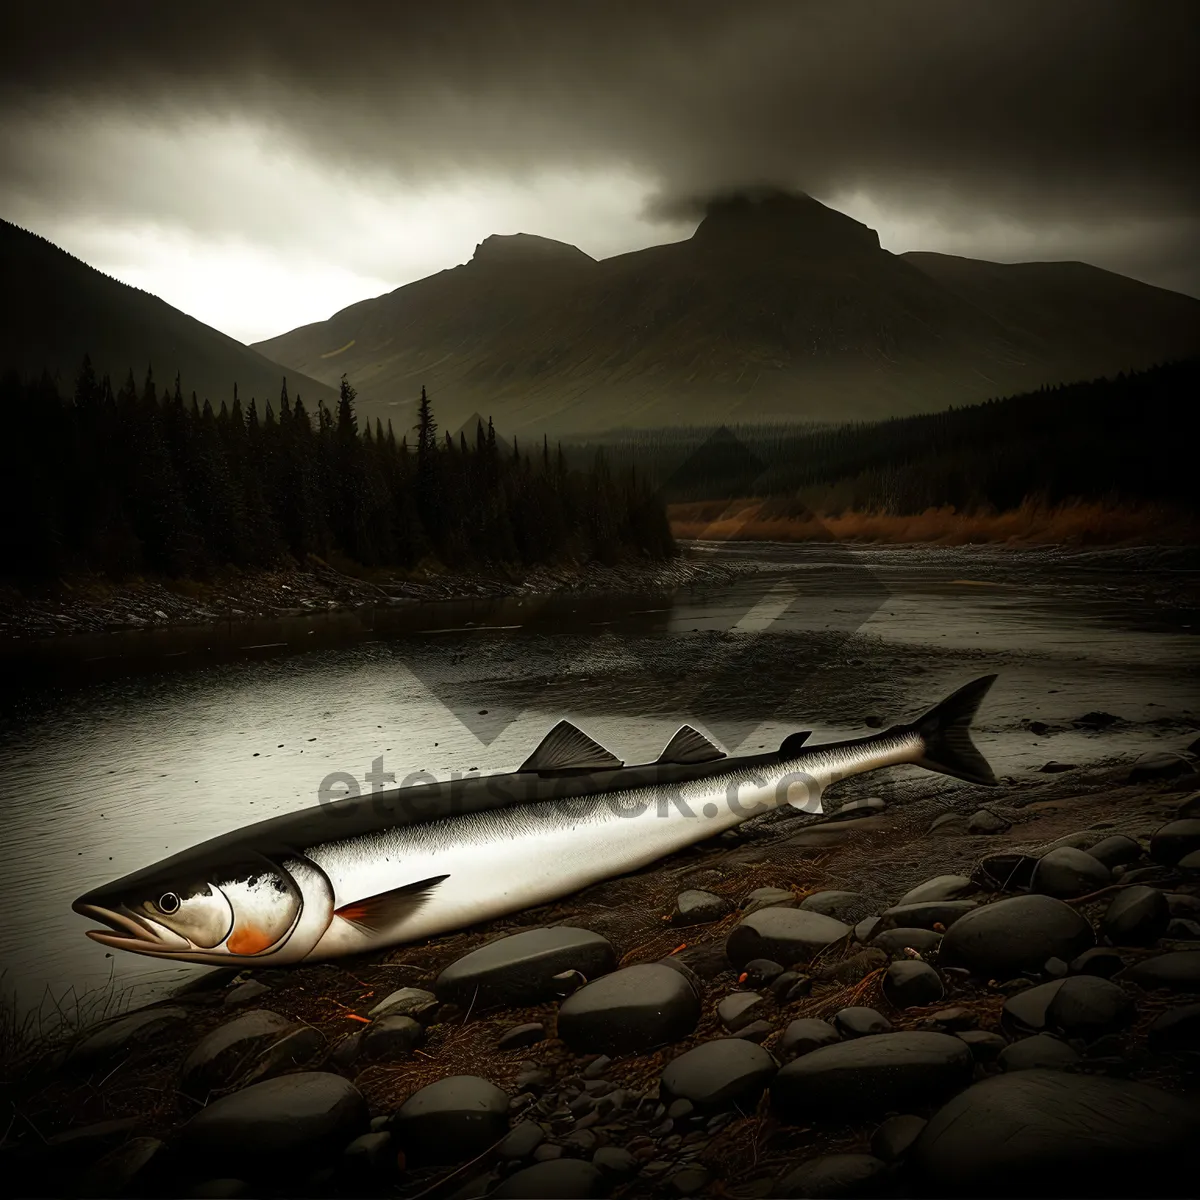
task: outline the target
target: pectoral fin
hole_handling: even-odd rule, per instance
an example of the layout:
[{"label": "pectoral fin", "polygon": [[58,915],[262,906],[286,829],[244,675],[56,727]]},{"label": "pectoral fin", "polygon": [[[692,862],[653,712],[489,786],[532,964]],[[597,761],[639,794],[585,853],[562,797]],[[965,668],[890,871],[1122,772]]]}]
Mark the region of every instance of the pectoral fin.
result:
[{"label": "pectoral fin", "polygon": [[434,888],[450,876],[442,875],[415,882],[390,891],[350,903],[336,910],[334,914],[365,933],[375,934],[387,931],[415,912],[428,898]]}]

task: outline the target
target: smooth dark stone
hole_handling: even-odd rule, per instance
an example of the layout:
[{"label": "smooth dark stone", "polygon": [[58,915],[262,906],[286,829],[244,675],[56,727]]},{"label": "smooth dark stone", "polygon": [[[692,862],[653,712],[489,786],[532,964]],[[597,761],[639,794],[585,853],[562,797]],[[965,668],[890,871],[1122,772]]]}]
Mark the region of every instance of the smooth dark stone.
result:
[{"label": "smooth dark stone", "polygon": [[1114,945],[1139,946],[1152,944],[1162,936],[1170,920],[1169,910],[1165,895],[1156,888],[1134,885],[1124,889],[1113,898],[1101,921],[1101,933]]},{"label": "smooth dark stone", "polygon": [[856,1153],[824,1155],[803,1164],[783,1177],[776,1186],[773,1196],[790,1198],[817,1198],[824,1200],[845,1197],[862,1197],[877,1195],[888,1165],[872,1155]]},{"label": "smooth dark stone", "polygon": [[769,958],[786,966],[809,962],[813,956],[852,932],[850,926],[833,918],[796,908],[767,907],[749,914],[731,931],[726,942],[726,956],[738,968],[755,958]]},{"label": "smooth dark stone", "polygon": [[901,927],[882,931],[872,939],[871,945],[890,955],[900,952],[909,947],[923,955],[934,953],[939,949],[944,934],[929,929]]},{"label": "smooth dark stone", "polygon": [[1081,1061],[1077,1051],[1059,1038],[1047,1033],[1040,1033],[1009,1044],[998,1055],[998,1064],[1005,1071],[1010,1072],[1034,1069],[1065,1069]]},{"label": "smooth dark stone", "polygon": [[367,1130],[368,1116],[365,1100],[355,1086],[339,1075],[322,1072],[303,1072],[266,1080],[213,1101],[193,1116],[179,1131],[173,1147],[184,1161],[214,1174],[251,1180],[295,1175],[327,1163],[355,1137]]},{"label": "smooth dark stone", "polygon": [[566,970],[578,970],[589,980],[606,974],[616,968],[616,953],[607,939],[589,930],[567,926],[556,926],[521,931],[481,946],[446,967],[437,978],[434,989],[439,999],[465,1004],[485,1005],[504,1004],[515,1006],[545,1000],[561,993],[553,979]]},{"label": "smooth dark stone", "polygon": [[634,965],[604,976],[575,993],[560,1005],[557,1027],[558,1036],[575,1052],[634,1053],[686,1037],[695,1027],[701,1011],[700,999],[688,980],[670,967],[655,963]]},{"label": "smooth dark stone", "polygon": [[933,929],[936,924],[948,929],[959,920],[979,907],[976,900],[949,900],[945,901],[931,901],[898,905],[884,911],[882,915],[884,929],[907,928]]},{"label": "smooth dark stone", "polygon": [[777,1050],[782,1059],[787,1060],[806,1054],[820,1047],[840,1041],[840,1035],[833,1025],[823,1020],[812,1018],[803,1018],[792,1021],[786,1028],[777,1046]]},{"label": "smooth dark stone", "polygon": [[1007,891],[1018,891],[1029,886],[1038,861],[1036,857],[1021,853],[1005,853],[989,856],[981,860],[977,866],[976,871],[980,881],[985,886]]},{"label": "smooth dark stone", "polygon": [[967,1045],[974,1059],[978,1062],[986,1063],[995,1060],[1008,1046],[1006,1039],[999,1034],[990,1031],[975,1029],[958,1031],[955,1035]]},{"label": "smooth dark stone", "polygon": [[372,1061],[393,1060],[407,1056],[420,1042],[424,1035],[424,1029],[418,1021],[411,1017],[398,1014],[389,1014],[377,1019],[363,1031],[360,1054],[364,1059]]},{"label": "smooth dark stone", "polygon": [[859,800],[849,802],[845,804],[835,812],[826,815],[825,823],[859,819],[876,815],[886,810],[886,801],[879,797],[870,797]]},{"label": "smooth dark stone", "polygon": [[1200,1004],[1192,1004],[1166,1010],[1153,1021],[1146,1031],[1150,1047],[1155,1050],[1175,1052],[1191,1052],[1200,1051]]},{"label": "smooth dark stone", "polygon": [[565,1157],[537,1163],[514,1173],[488,1195],[499,1200],[587,1200],[606,1196],[609,1185],[603,1172],[590,1162]]},{"label": "smooth dark stone", "polygon": [[728,1031],[735,1032],[763,1015],[766,1007],[763,997],[755,992],[735,992],[722,999],[717,1006],[717,1016]]},{"label": "smooth dark stone", "polygon": [[1111,883],[1111,874],[1108,868],[1085,851],[1069,846],[1060,846],[1044,854],[1038,861],[1030,886],[1032,892],[1062,899],[1079,897],[1101,889]]},{"label": "smooth dark stone", "polygon": [[773,1024],[766,1020],[757,1020],[739,1029],[732,1037],[757,1043],[763,1042],[774,1030]]},{"label": "smooth dark stone", "polygon": [[863,919],[854,926],[853,934],[855,941],[866,944],[870,942],[882,929],[882,918],[877,913]]},{"label": "smooth dark stone", "polygon": [[1182,859],[1200,848],[1200,818],[1186,818],[1170,822],[1159,828],[1152,836],[1150,844],[1150,856],[1156,862],[1168,865],[1178,864]]},{"label": "smooth dark stone", "polygon": [[756,889],[749,893],[740,906],[744,914],[748,915],[767,907],[782,906],[794,907],[797,903],[794,893],[789,890],[770,886]]},{"label": "smooth dark stone", "polygon": [[1058,1071],[1029,1070],[984,1079],[950,1101],[936,1113],[915,1143],[909,1159],[918,1195],[965,1196],[1119,1197],[1150,1194],[1175,1197],[1195,1195],[1194,1157],[1200,1117],[1196,1104],[1146,1085]]},{"label": "smooth dark stone", "polygon": [[941,902],[958,899],[975,889],[975,885],[969,877],[963,875],[949,874],[934,877],[913,888],[898,900],[896,907],[912,904]]},{"label": "smooth dark stone", "polygon": [[1190,773],[1195,769],[1186,758],[1173,753],[1152,751],[1139,756],[1127,777],[1129,783],[1167,779]]},{"label": "smooth dark stone", "polygon": [[905,1157],[926,1125],[926,1119],[910,1114],[901,1114],[887,1119],[879,1126],[871,1137],[870,1146],[871,1154],[885,1162],[895,1162]]},{"label": "smooth dark stone", "polygon": [[1164,892],[1170,915],[1174,918],[1183,918],[1195,921],[1200,921],[1200,897],[1182,892]]},{"label": "smooth dark stone", "polygon": [[140,1190],[143,1183],[152,1184],[157,1159],[163,1147],[162,1141],[152,1137],[137,1137],[111,1150],[89,1168],[81,1180],[78,1194],[91,1198],[121,1197]]},{"label": "smooth dark stone", "polygon": [[810,976],[800,973],[791,984],[783,998],[784,1003],[792,1003],[811,994],[813,980]]},{"label": "smooth dark stone", "polygon": [[1011,827],[1011,821],[987,808],[981,808],[969,817],[967,827],[969,833],[977,835],[989,835],[1003,832]]},{"label": "smooth dark stone", "polygon": [[341,1038],[331,1051],[326,1060],[327,1064],[341,1070],[348,1070],[356,1060],[361,1047],[362,1037],[362,1030],[356,1030]]},{"label": "smooth dark stone", "polygon": [[1200,922],[1179,918],[1170,919],[1163,938],[1172,941],[1183,941],[1200,940]]},{"label": "smooth dark stone", "polygon": [[1089,975],[1075,975],[1065,980],[1052,998],[1046,1010],[1046,1026],[1061,1032],[1069,1038],[1092,1039],[1120,1028],[1132,1021],[1136,1011],[1132,997],[1113,981]]},{"label": "smooth dark stone", "polygon": [[974,1065],[969,1049],[956,1037],[942,1033],[906,1031],[858,1038],[823,1047],[791,1061],[780,1069],[770,1087],[772,1105],[785,1120],[853,1120],[942,1100],[969,1082]]},{"label": "smooth dark stone", "polygon": [[509,1099],[506,1092],[479,1076],[457,1075],[443,1078],[418,1090],[394,1114],[392,1129],[411,1166],[446,1165],[471,1159],[497,1141],[508,1128]]},{"label": "smooth dark stone", "polygon": [[387,1131],[372,1131],[359,1136],[346,1146],[337,1169],[338,1178],[353,1192],[358,1189],[368,1189],[374,1184],[384,1184],[395,1171],[397,1164],[393,1135]]},{"label": "smooth dark stone", "polygon": [[890,1003],[899,1008],[923,1006],[938,1002],[945,996],[944,987],[938,973],[926,963],[919,961],[902,961],[891,964],[885,974],[882,985],[884,994]]},{"label": "smooth dark stone", "polygon": [[978,908],[950,926],[940,948],[939,961],[942,966],[962,965],[987,979],[1006,979],[1027,971],[1039,971],[1050,957],[1058,957],[1068,962],[1095,944],[1095,935],[1088,921],[1072,907],[1055,898],[1040,895],[1010,897]]},{"label": "smooth dark stone", "polygon": [[179,1086],[181,1091],[194,1098],[204,1100],[210,1091],[228,1085],[248,1066],[252,1054],[295,1029],[295,1024],[273,1011],[260,1009],[246,1012],[218,1026],[196,1044],[183,1064]]},{"label": "smooth dark stone", "polygon": [[1069,965],[1069,970],[1075,974],[1092,975],[1103,978],[1110,978],[1123,968],[1124,964],[1119,953],[1107,947],[1093,947],[1075,958]]},{"label": "smooth dark stone", "polygon": [[528,1047],[544,1040],[546,1033],[544,1025],[538,1022],[529,1022],[512,1027],[498,1039],[497,1048],[501,1050],[508,1050]]},{"label": "smooth dark stone", "polygon": [[602,1054],[591,1060],[581,1073],[583,1080],[593,1080],[602,1078],[613,1061],[610,1056]]},{"label": "smooth dark stone", "polygon": [[978,1023],[978,1017],[971,1010],[961,1006],[953,1006],[933,1012],[928,1019],[947,1030],[956,1031],[975,1028]]},{"label": "smooth dark stone", "polygon": [[740,982],[751,990],[772,985],[781,975],[785,974],[784,968],[778,963],[768,959],[755,959],[745,964]]},{"label": "smooth dark stone", "polygon": [[1188,991],[1200,990],[1200,949],[1194,950],[1173,951],[1140,961],[1121,972],[1120,978],[1147,989],[1166,988]]},{"label": "smooth dark stone", "polygon": [[1058,957],[1051,957],[1044,965],[1042,973],[1051,979],[1057,979],[1065,977],[1069,972],[1069,968],[1068,964]]},{"label": "smooth dark stone", "polygon": [[675,1194],[682,1196],[692,1195],[704,1188],[711,1181],[711,1174],[705,1167],[698,1165],[687,1166],[669,1177],[668,1185]]},{"label": "smooth dark stone", "polygon": [[306,1025],[298,1025],[289,1032],[253,1052],[244,1068],[240,1070],[235,1082],[237,1087],[244,1087],[294,1070],[312,1065],[325,1047],[324,1038],[317,1029]]},{"label": "smooth dark stone", "polygon": [[701,942],[687,947],[675,954],[671,955],[669,961],[687,966],[696,976],[703,980],[709,980],[726,971],[730,965],[725,955],[723,943],[719,942]]},{"label": "smooth dark stone", "polygon": [[68,1067],[85,1069],[111,1059],[134,1046],[141,1049],[149,1038],[162,1034],[168,1026],[187,1019],[190,1015],[188,1009],[177,1005],[143,1009],[122,1015],[85,1030],[70,1046],[65,1061]]},{"label": "smooth dark stone", "polygon": [[671,920],[677,926],[689,926],[712,922],[720,919],[733,909],[731,904],[723,898],[707,891],[692,889],[680,893],[677,897],[675,911]]},{"label": "smooth dark stone", "polygon": [[825,890],[811,894],[799,902],[799,910],[816,912],[831,917],[848,924],[853,924],[864,916],[870,905],[861,892],[854,891]]},{"label": "smooth dark stone", "polygon": [[[1005,1002],[1002,1011],[1002,1019],[1017,1028],[1039,1031],[1045,1028],[1049,1006],[1066,980],[1055,980],[1044,984],[1023,989],[1010,996]],[[1078,978],[1090,978],[1085,975]]]},{"label": "smooth dark stone", "polygon": [[1111,870],[1118,865],[1126,865],[1137,860],[1142,854],[1141,846],[1134,839],[1122,834],[1114,834],[1090,847],[1087,852]]},{"label": "smooth dark stone", "polygon": [[227,1007],[235,1007],[259,999],[270,991],[270,987],[259,981],[251,979],[233,988],[225,997],[223,1003]]},{"label": "smooth dark stone", "polygon": [[392,992],[368,1011],[367,1016],[373,1020],[389,1015],[409,1016],[426,1025],[439,1006],[439,1001],[433,993],[423,989],[411,987],[405,987]]},{"label": "smooth dark stone", "polygon": [[855,1038],[888,1033],[893,1029],[886,1017],[869,1007],[861,1006],[849,1006],[838,1011],[833,1017],[833,1024],[843,1038]]},{"label": "smooth dark stone", "polygon": [[660,1080],[660,1095],[666,1100],[688,1100],[698,1109],[707,1112],[732,1107],[750,1112],[778,1066],[773,1056],[759,1045],[739,1038],[722,1038],[702,1043],[674,1059],[664,1068]]}]

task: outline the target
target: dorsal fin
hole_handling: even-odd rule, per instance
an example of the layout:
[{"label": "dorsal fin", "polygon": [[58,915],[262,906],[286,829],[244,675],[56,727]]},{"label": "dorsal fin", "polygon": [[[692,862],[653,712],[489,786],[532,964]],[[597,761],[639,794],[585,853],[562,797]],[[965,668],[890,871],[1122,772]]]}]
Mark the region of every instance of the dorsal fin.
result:
[{"label": "dorsal fin", "polygon": [[812,731],[803,731],[788,735],[781,744],[779,752],[783,757],[798,753],[811,735]]},{"label": "dorsal fin", "polygon": [[624,763],[573,724],[564,720],[553,727],[529,757],[518,770],[522,772],[546,772],[588,769],[620,768]]},{"label": "dorsal fin", "polygon": [[725,757],[725,753],[701,733],[685,723],[672,737],[656,761],[660,763],[691,764],[714,761]]}]

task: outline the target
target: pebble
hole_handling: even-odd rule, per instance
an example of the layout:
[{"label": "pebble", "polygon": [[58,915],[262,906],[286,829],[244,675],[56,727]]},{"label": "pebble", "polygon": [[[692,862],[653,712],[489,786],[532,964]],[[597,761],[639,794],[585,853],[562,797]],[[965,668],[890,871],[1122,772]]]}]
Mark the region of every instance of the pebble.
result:
[{"label": "pebble", "polygon": [[764,908],[778,906],[794,906],[797,901],[792,891],[775,887],[764,887],[751,891],[743,901],[741,907],[744,914],[748,915]]},{"label": "pebble", "polygon": [[886,1017],[869,1007],[861,1006],[849,1006],[838,1011],[833,1018],[833,1024],[841,1036],[847,1038],[856,1038],[890,1032],[893,1027]]},{"label": "pebble", "polygon": [[1068,964],[1071,973],[1092,975],[1103,978],[1111,978],[1123,968],[1124,964],[1120,954],[1116,951],[1107,947],[1093,947],[1079,955]]},{"label": "pebble", "polygon": [[932,1032],[906,1031],[858,1038],[818,1048],[782,1066],[769,1089],[773,1107],[784,1120],[856,1120],[939,1101],[969,1083],[974,1066],[970,1051],[957,1036]]},{"label": "pebble", "polygon": [[922,1006],[935,1003],[944,997],[944,986],[937,972],[926,963],[918,961],[900,961],[890,965],[883,979],[883,993],[890,1003],[899,1008]]},{"label": "pebble", "polygon": [[134,1138],[111,1150],[91,1165],[81,1178],[78,1194],[89,1198],[118,1197],[146,1192],[143,1183],[152,1184],[157,1158],[163,1148],[163,1142],[156,1138],[143,1136]]},{"label": "pebble", "polygon": [[860,943],[869,943],[882,928],[882,919],[880,915],[874,914],[863,919],[854,926],[853,937]]},{"label": "pebble", "polygon": [[898,905],[884,911],[882,915],[884,929],[905,928],[933,929],[936,924],[948,929],[959,920],[979,907],[977,902],[972,900],[950,900],[946,901],[930,901]]},{"label": "pebble", "polygon": [[869,947],[840,962],[836,962],[821,970],[818,976],[821,981],[838,983],[844,986],[858,983],[874,972],[886,966],[888,959],[887,953],[877,947]]},{"label": "pebble", "polygon": [[454,1164],[471,1159],[497,1141],[508,1130],[509,1098],[506,1092],[479,1076],[453,1075],[445,1077],[418,1090],[396,1111],[392,1123],[392,1130],[410,1165],[417,1166]]},{"label": "pebble", "polygon": [[1061,899],[1074,898],[1099,890],[1111,883],[1111,874],[1108,868],[1085,851],[1069,846],[1060,846],[1040,857],[1029,888],[1032,892]]},{"label": "pebble", "polygon": [[778,978],[786,973],[781,964],[768,959],[755,959],[745,964],[739,983],[747,985],[751,989],[772,985]]},{"label": "pebble", "polygon": [[979,835],[989,835],[1003,832],[1011,828],[1011,822],[1002,816],[986,808],[980,808],[968,818],[967,828],[969,833]]},{"label": "pebble", "polygon": [[1004,853],[985,857],[978,865],[976,869],[982,883],[986,886],[1006,891],[1016,891],[1029,887],[1038,859],[1034,856],[1021,853]]},{"label": "pebble", "polygon": [[985,1063],[993,1061],[1006,1049],[1009,1043],[1000,1034],[990,1031],[976,1029],[959,1031],[955,1035],[967,1045],[975,1061]]},{"label": "pebble", "polygon": [[727,900],[710,892],[694,889],[682,891],[676,898],[675,910],[672,916],[672,923],[679,926],[689,926],[717,921],[731,911],[732,907]]},{"label": "pebble", "polygon": [[1180,775],[1191,773],[1194,769],[1191,763],[1185,758],[1179,755],[1166,752],[1156,752],[1152,751],[1139,756],[1126,779],[1130,783],[1174,778]]},{"label": "pebble", "polygon": [[937,902],[958,899],[975,889],[975,883],[967,876],[956,874],[948,874],[934,877],[918,885],[903,895],[897,903],[897,907],[912,904]]},{"label": "pebble", "polygon": [[389,1014],[377,1019],[363,1031],[359,1052],[362,1058],[372,1061],[392,1061],[406,1056],[422,1041],[424,1030],[420,1023],[411,1017],[398,1014]]},{"label": "pebble", "polygon": [[544,1040],[546,1033],[544,1025],[538,1022],[529,1022],[512,1027],[498,1039],[497,1048],[501,1050],[507,1050],[527,1047]]},{"label": "pebble", "polygon": [[669,1177],[667,1183],[676,1194],[683,1196],[692,1195],[702,1190],[710,1182],[711,1174],[705,1167],[698,1165],[692,1165],[684,1168]]},{"label": "pebble", "polygon": [[1200,1128],[1195,1104],[1147,1085],[1066,1072],[1031,1069],[982,1080],[948,1102],[932,1118],[915,1143],[908,1162],[915,1178],[915,1194],[943,1196],[1133,1196],[1138,1195],[1185,1196],[1194,1194],[1195,1139]]},{"label": "pebble", "polygon": [[870,1140],[870,1150],[872,1155],[885,1162],[895,1162],[905,1157],[927,1123],[926,1119],[910,1114],[899,1114],[885,1120],[875,1131]]},{"label": "pebble", "polygon": [[923,955],[934,953],[939,949],[944,935],[930,929],[900,927],[882,931],[873,938],[871,945],[890,955],[910,948]]},{"label": "pebble", "polygon": [[270,987],[259,981],[251,979],[235,987],[224,997],[223,1005],[233,1007],[253,1001],[271,991]]},{"label": "pebble", "polygon": [[179,1089],[193,1099],[204,1100],[210,1091],[226,1086],[247,1063],[251,1053],[280,1038],[295,1028],[294,1024],[279,1014],[264,1008],[246,1012],[226,1022],[210,1032],[195,1045],[185,1060],[181,1072]]},{"label": "pebble", "polygon": [[860,819],[866,817],[874,816],[885,811],[887,806],[885,800],[879,797],[870,797],[859,800],[852,801],[845,804],[835,812],[826,815],[826,823]]},{"label": "pebble", "polygon": [[604,1173],[590,1162],[564,1157],[536,1163],[514,1173],[487,1195],[498,1200],[577,1200],[605,1196],[608,1189]]},{"label": "pebble", "polygon": [[1168,865],[1176,865],[1186,856],[1200,849],[1200,818],[1184,818],[1167,823],[1153,833],[1150,843],[1150,856],[1156,862]]},{"label": "pebble", "polygon": [[236,1086],[243,1087],[287,1072],[299,1067],[306,1067],[312,1064],[325,1046],[325,1040],[319,1030],[307,1025],[299,1025],[279,1038],[254,1051],[244,1067],[239,1067],[236,1078]]},{"label": "pebble", "polygon": [[637,1173],[638,1161],[632,1153],[617,1146],[604,1146],[596,1150],[592,1157],[592,1164],[606,1174],[619,1179],[626,1179]]},{"label": "pebble", "polygon": [[851,924],[862,918],[869,904],[860,892],[854,891],[825,890],[813,893],[801,900],[798,907],[803,911],[812,911]]},{"label": "pebble", "polygon": [[410,987],[406,987],[392,992],[368,1011],[367,1016],[373,1020],[389,1015],[398,1015],[409,1016],[426,1024],[440,1005],[434,994],[424,989]]},{"label": "pebble", "polygon": [[684,1038],[695,1028],[701,1009],[700,999],[693,987],[682,974],[662,964],[648,963],[623,968],[592,982],[570,996],[559,1008],[557,1028],[558,1036],[575,1052],[598,1052],[612,1054],[634,1053]]},{"label": "pebble", "polygon": [[1157,889],[1140,885],[1133,885],[1122,890],[1114,896],[1103,916],[1100,925],[1101,932],[1111,944],[1126,946],[1142,946],[1152,944],[1164,934],[1170,919],[1170,913],[1165,895]]},{"label": "pebble", "polygon": [[722,1038],[702,1043],[674,1059],[664,1068],[660,1080],[660,1093],[665,1100],[684,1100],[706,1112],[733,1107],[750,1112],[779,1066],[770,1052],[755,1043],[735,1038]]},{"label": "pebble", "polygon": [[1132,997],[1113,981],[1089,975],[1075,975],[1065,980],[1052,997],[1046,1011],[1045,1025],[1071,1038],[1094,1039],[1130,1023],[1135,1014],[1135,1005]]},{"label": "pebble", "polygon": [[[1019,1029],[1040,1030],[1045,1029],[1049,1005],[1066,980],[1055,980],[1044,984],[1023,989],[1008,997],[1002,1009],[1002,1019]],[[1076,978],[1092,978],[1088,976],[1079,976]]]},{"label": "pebble", "polygon": [[560,994],[553,979],[566,970],[580,971],[588,980],[604,975],[616,967],[616,954],[610,942],[600,934],[567,925],[525,930],[483,945],[447,966],[437,978],[433,988],[438,998],[464,1004],[486,1005],[505,1004],[514,1006],[539,1002]]},{"label": "pebble", "polygon": [[872,1155],[857,1153],[823,1155],[812,1160],[791,1171],[780,1180],[773,1194],[779,1197],[829,1199],[872,1194],[887,1169],[887,1164]]},{"label": "pebble", "polygon": [[838,1031],[827,1021],[814,1018],[803,1018],[791,1021],[784,1031],[777,1046],[778,1054],[786,1061],[808,1053],[820,1047],[838,1042],[840,1038]]},{"label": "pebble", "polygon": [[1120,978],[1147,989],[1166,988],[1188,991],[1200,991],[1200,950],[1184,950],[1170,952],[1142,960],[1121,972]]},{"label": "pebble", "polygon": [[377,1184],[386,1184],[387,1178],[394,1170],[397,1164],[392,1134],[386,1131],[376,1131],[362,1134],[346,1146],[337,1169],[339,1180],[351,1194],[359,1194]]},{"label": "pebble", "polygon": [[188,1009],[178,1006],[166,1006],[135,1011],[104,1022],[86,1030],[71,1044],[65,1059],[66,1065],[85,1069],[109,1060],[129,1049],[134,1043],[141,1049],[146,1039],[165,1031],[167,1026],[187,1019],[190,1015]]},{"label": "pebble", "polygon": [[997,1060],[1003,1071],[1010,1072],[1038,1069],[1063,1069],[1074,1065],[1080,1061],[1080,1056],[1076,1050],[1059,1038],[1047,1033],[1039,1033],[1009,1044],[999,1054]]},{"label": "pebble", "polygon": [[1200,1004],[1192,1004],[1169,1009],[1159,1015],[1147,1029],[1147,1036],[1150,1047],[1155,1050],[1165,1050],[1171,1052],[1200,1052]]},{"label": "pebble", "polygon": [[746,916],[731,932],[726,941],[726,956],[738,968],[755,958],[769,958],[787,966],[809,962],[813,956],[851,932],[851,927],[840,921],[822,914],[795,908],[765,907]]},{"label": "pebble", "polygon": [[985,978],[1006,979],[1025,971],[1039,971],[1049,958],[1058,957],[1068,962],[1095,944],[1095,935],[1088,921],[1071,906],[1049,896],[1028,895],[1003,899],[976,909],[949,927],[940,949],[939,961],[946,965],[963,965]]},{"label": "pebble", "polygon": [[1112,871],[1113,867],[1126,865],[1137,860],[1142,854],[1141,846],[1134,840],[1126,835],[1116,834],[1108,837],[1090,847],[1087,852]]},{"label": "pebble", "polygon": [[1169,921],[1164,937],[1168,940],[1177,941],[1200,940],[1200,922],[1179,918],[1174,918]]},{"label": "pebble", "polygon": [[753,992],[735,992],[722,999],[717,1006],[717,1016],[728,1031],[735,1032],[762,1016],[765,1009],[765,1002],[762,996]]}]

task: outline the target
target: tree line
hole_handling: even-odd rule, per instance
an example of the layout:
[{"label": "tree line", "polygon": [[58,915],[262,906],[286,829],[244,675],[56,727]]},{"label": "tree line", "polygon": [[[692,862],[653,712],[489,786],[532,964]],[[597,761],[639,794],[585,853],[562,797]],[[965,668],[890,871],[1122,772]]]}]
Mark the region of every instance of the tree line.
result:
[{"label": "tree line", "polygon": [[612,563],[625,556],[666,557],[675,551],[662,502],[632,468],[614,473],[600,452],[586,469],[568,465],[560,448],[498,444],[491,420],[470,432],[440,435],[430,401],[422,388],[418,425],[399,434],[379,421],[359,428],[354,389],[343,376],[336,409],[320,403],[312,414],[283,381],[277,405],[232,397],[217,406],[184,393],[181,378],[160,390],[150,369],[139,390],[131,372],[116,392],[85,355],[72,395],[64,397],[48,374],[31,381],[9,371],[0,381],[9,464],[4,477],[6,519],[0,527],[0,572],[10,580],[43,579],[83,570],[117,578],[142,573],[202,578],[221,567],[260,568],[317,558],[372,568],[410,568],[428,559],[452,569],[492,563],[516,565],[588,560]]}]

